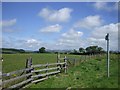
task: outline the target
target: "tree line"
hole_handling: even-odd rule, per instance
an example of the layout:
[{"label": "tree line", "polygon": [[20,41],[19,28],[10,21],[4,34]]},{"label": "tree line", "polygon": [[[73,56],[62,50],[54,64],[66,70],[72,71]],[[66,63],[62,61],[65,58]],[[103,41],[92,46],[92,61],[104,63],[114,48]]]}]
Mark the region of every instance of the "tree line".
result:
[{"label": "tree line", "polygon": [[[7,48],[0,48],[0,53],[8,54],[21,53],[55,53],[55,54],[59,52],[60,53],[68,54],[72,54],[79,55],[80,53],[80,55],[84,54],[82,55],[87,54],[97,54],[106,53],[106,52],[102,47],[96,46],[89,46],[85,48],[81,47],[77,49],[79,50],[74,49],[72,50],[46,50],[46,48],[44,47],[39,48],[37,51],[28,51],[21,49]],[[116,53],[120,54],[120,52],[116,51],[110,51],[110,53],[115,53],[118,54]]]},{"label": "tree line", "polygon": [[96,54],[105,53],[104,49],[102,47],[94,46],[89,46],[85,48],[81,47],[79,49],[79,51],[78,51],[74,49],[73,55],[74,54]]},{"label": "tree line", "polygon": [[[70,52],[67,51],[63,53],[76,54],[96,54],[105,53],[104,49],[102,47],[94,46],[89,46],[85,48],[81,47],[80,47],[78,52],[75,48],[73,51],[68,51]],[[46,53],[46,51],[45,47],[41,47],[39,50],[39,53]],[[56,51],[55,53],[57,53]]]}]

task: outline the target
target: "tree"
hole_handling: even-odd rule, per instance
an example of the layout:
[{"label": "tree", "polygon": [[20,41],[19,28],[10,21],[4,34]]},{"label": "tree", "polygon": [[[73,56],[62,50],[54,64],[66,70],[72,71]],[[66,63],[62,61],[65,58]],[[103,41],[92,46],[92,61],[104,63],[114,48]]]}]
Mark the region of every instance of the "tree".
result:
[{"label": "tree", "polygon": [[79,47],[79,52],[82,53],[86,52],[85,51],[85,49],[81,47],[80,49]]},{"label": "tree", "polygon": [[75,48],[74,51],[75,55],[77,52],[77,50]]},{"label": "tree", "polygon": [[89,53],[93,52],[92,51],[90,46],[86,48],[86,52]]},{"label": "tree", "polygon": [[86,48],[86,52],[90,54],[94,54],[101,53],[103,52],[103,48],[102,47],[94,46],[90,46]]},{"label": "tree", "polygon": [[46,51],[45,52],[45,47],[41,47],[39,50],[40,53],[45,53]]},{"label": "tree", "polygon": [[98,52],[101,53],[104,51],[102,47],[98,47]]},{"label": "tree", "polygon": [[21,53],[25,53],[25,50],[21,49],[18,51]]}]

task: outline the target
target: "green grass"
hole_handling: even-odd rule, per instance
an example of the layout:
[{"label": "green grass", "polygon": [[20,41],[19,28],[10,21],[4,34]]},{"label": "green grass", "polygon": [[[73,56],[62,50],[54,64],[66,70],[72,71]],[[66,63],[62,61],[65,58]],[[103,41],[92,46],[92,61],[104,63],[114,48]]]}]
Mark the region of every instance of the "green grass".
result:
[{"label": "green grass", "polygon": [[[91,59],[81,63],[78,65],[74,67],[73,66],[68,68],[67,74],[61,73],[54,76],[42,82],[40,82],[36,84],[32,84],[29,88],[117,88],[118,86],[118,59],[116,55],[111,55],[110,66],[110,76],[108,79],[106,76],[106,58],[104,57],[99,57],[95,59],[96,58]],[[25,66],[25,64],[26,58],[31,57],[32,57],[33,61],[33,64],[47,63],[56,62],[56,54],[4,54],[3,57],[4,58],[3,65],[3,72],[8,72],[24,68]],[[67,55],[67,57],[80,59],[80,56],[78,55]],[[65,55],[61,55],[62,57]]]}]

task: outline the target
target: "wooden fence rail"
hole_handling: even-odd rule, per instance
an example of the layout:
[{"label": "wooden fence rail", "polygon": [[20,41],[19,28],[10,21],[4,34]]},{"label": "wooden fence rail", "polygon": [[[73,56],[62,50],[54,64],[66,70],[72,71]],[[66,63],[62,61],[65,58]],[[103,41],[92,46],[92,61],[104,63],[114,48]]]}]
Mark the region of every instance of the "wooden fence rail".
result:
[{"label": "wooden fence rail", "polygon": [[[78,58],[66,58],[68,65],[68,66],[72,66],[70,65],[74,66],[78,65],[82,62],[89,61],[87,60],[97,59],[101,57],[102,59],[104,57],[105,59],[105,54],[93,54],[95,55],[92,54],[90,55],[80,55],[80,57]],[[59,60],[63,60],[65,58],[62,58],[59,56],[60,57]]]},{"label": "wooden fence rail", "polygon": [[[47,64],[37,64],[39,65],[32,65],[31,67],[35,68],[38,67],[46,66]],[[63,65],[65,63],[63,62],[61,63],[52,63],[48,64],[48,65],[48,66],[57,65]]]},{"label": "wooden fence rail", "polygon": [[[30,83],[36,83],[40,81],[42,81],[48,79],[50,75],[52,75],[57,74],[61,72],[61,69],[65,70],[65,74],[67,71],[67,65],[66,60],[65,58],[64,62],[51,63],[43,64],[32,65],[32,58],[30,58],[26,60],[26,68],[24,69],[19,70],[7,73],[3,73],[1,76],[3,77],[2,85],[2,89],[15,88],[19,89],[20,88],[24,87],[24,86],[29,84]],[[62,67],[63,66],[65,67]]]},{"label": "wooden fence rail", "polygon": [[27,68],[23,69],[11,72],[7,73],[4,73],[3,72],[2,77],[10,76],[16,74],[25,72],[31,70],[33,68]]}]

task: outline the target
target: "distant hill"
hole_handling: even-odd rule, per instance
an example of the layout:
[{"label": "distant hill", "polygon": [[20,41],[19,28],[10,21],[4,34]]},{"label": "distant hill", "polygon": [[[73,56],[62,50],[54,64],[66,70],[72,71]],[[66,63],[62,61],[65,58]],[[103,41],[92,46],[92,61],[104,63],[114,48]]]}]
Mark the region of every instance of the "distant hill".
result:
[{"label": "distant hill", "polygon": [[[26,50],[22,49],[8,48],[0,48],[0,53],[5,54],[9,54],[22,53],[39,53],[39,51]],[[51,50],[47,49],[46,52],[47,53],[54,53],[59,52],[59,53],[72,52],[69,50]]]},{"label": "distant hill", "polygon": [[21,53],[25,53],[25,50],[21,49],[8,48],[0,48],[0,53],[7,54],[8,54]]}]

